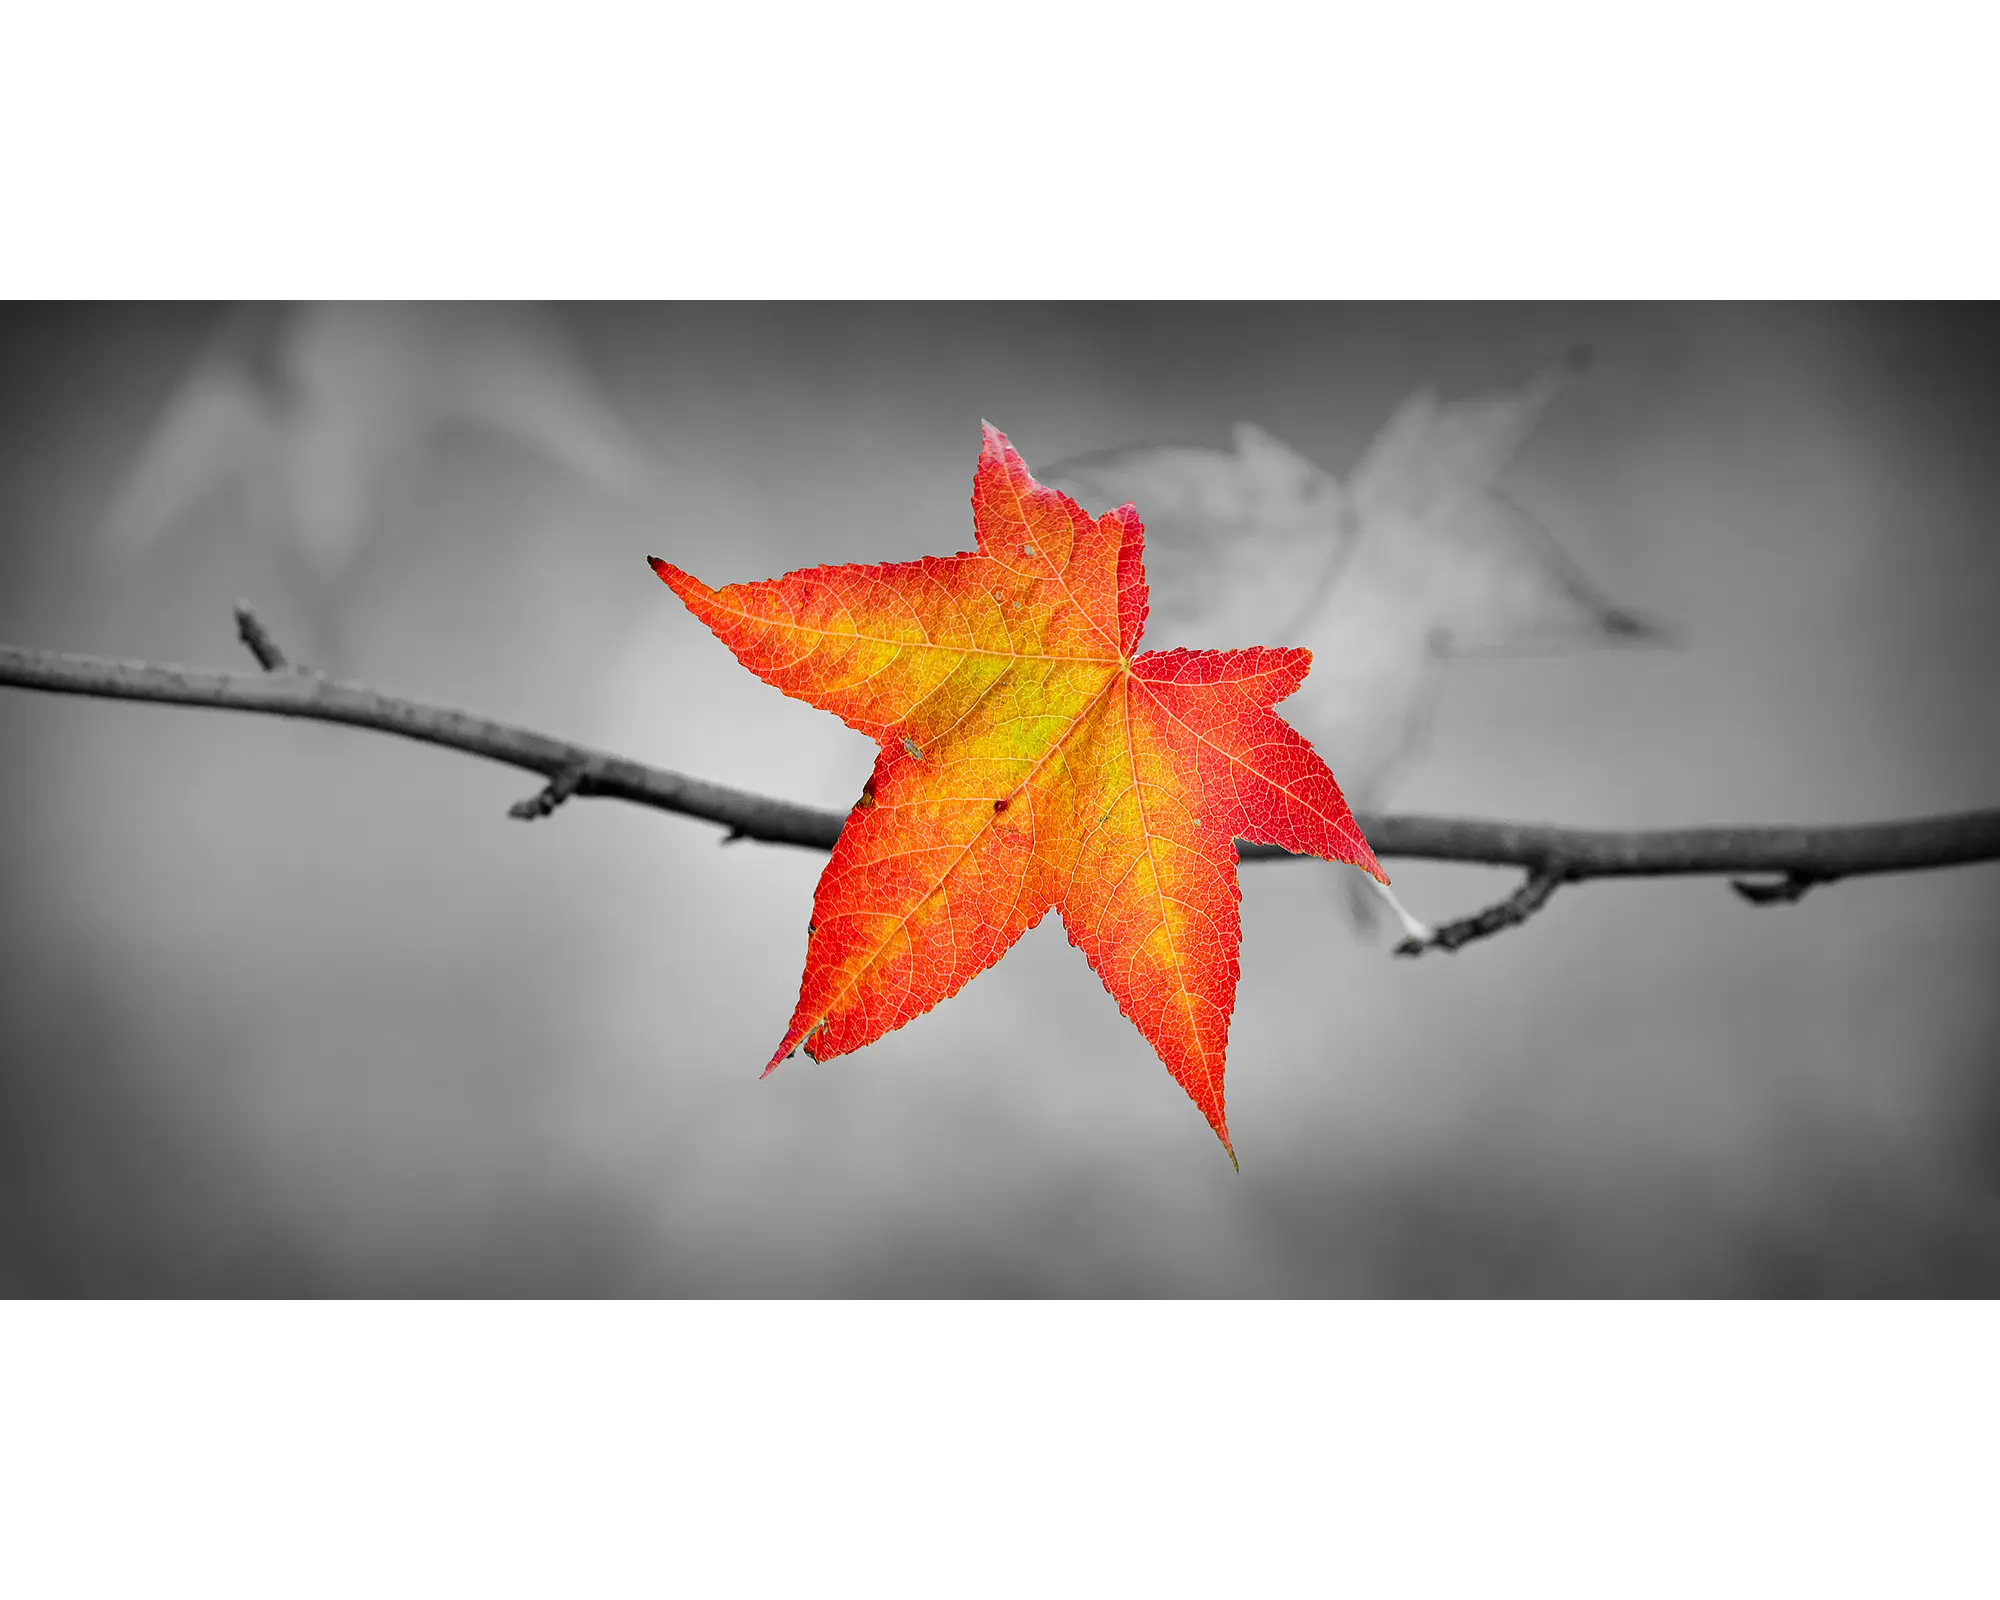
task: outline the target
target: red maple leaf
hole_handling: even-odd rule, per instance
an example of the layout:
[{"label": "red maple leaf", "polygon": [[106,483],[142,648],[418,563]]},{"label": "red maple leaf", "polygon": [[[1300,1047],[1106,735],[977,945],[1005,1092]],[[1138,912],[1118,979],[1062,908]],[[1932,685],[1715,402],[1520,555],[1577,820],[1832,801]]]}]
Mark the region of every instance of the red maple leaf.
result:
[{"label": "red maple leaf", "polygon": [[1224,1111],[1223,1063],[1240,967],[1236,837],[1352,864],[1387,882],[1325,763],[1272,709],[1306,677],[1311,655],[1304,648],[1136,653],[1148,611],[1140,518],[1130,504],[1094,519],[1067,496],[1038,484],[1005,437],[988,424],[973,486],[976,551],[897,564],[820,567],[716,590],[654,558],[656,572],[750,670],[787,694],[834,713],[881,746],[872,775],[819,880],[799,1003],[766,1072],[801,1045],[818,1061],[863,1047],[950,997],[1054,908],[1109,992],[1230,1148]]}]

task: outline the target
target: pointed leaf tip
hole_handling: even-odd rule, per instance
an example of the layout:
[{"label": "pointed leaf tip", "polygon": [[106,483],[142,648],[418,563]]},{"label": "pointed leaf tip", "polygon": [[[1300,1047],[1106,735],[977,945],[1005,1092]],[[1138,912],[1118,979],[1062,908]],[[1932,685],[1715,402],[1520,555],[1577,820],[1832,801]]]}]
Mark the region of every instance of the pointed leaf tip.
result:
[{"label": "pointed leaf tip", "polygon": [[706,621],[703,609],[704,602],[712,601],[716,592],[690,574],[657,557],[648,557],[648,562],[655,574],[699,617]]},{"label": "pointed leaf tip", "polygon": [[989,421],[982,420],[982,441],[981,454],[983,458],[989,457],[1005,464],[1011,459],[1019,461],[1020,457],[1007,434]]}]

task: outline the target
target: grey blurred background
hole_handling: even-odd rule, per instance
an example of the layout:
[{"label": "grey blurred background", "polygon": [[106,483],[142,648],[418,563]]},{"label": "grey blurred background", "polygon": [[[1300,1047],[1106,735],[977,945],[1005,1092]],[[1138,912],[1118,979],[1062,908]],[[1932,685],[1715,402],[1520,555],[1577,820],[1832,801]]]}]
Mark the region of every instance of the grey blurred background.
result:
[{"label": "grey blurred background", "polygon": [[[1051,920],[949,1004],[857,1055],[756,1077],[794,1002],[818,855],[718,842],[710,826],[596,801],[528,826],[505,816],[529,776],[343,728],[0,690],[0,1287],[17,1294],[1297,1295],[1991,1293],[2000,1287],[2000,874],[1993,866],[1835,884],[1789,909],[1753,910],[1711,879],[1568,890],[1529,926],[1450,957],[1401,962],[1351,928],[1328,866],[1248,865],[1229,1104],[1241,1175]],[[1247,418],[1339,473],[1413,388],[1475,394],[1588,343],[1594,366],[1550,414],[1509,477],[1604,590],[1677,628],[1674,648],[1499,657],[1450,669],[1429,739],[1386,796],[1393,806],[1605,825],[1865,819],[1997,803],[2000,323],[1962,307],[589,305],[544,314],[562,380],[601,403],[597,434],[531,450],[463,396],[512,392],[514,367],[396,337],[371,356],[335,339],[322,365],[458,363],[457,409],[396,380],[370,426],[436,420],[424,445],[392,461],[356,434],[344,459],[383,468],[358,500],[297,463],[280,487],[203,489],[169,528],[120,528],[119,500],[189,368],[233,348],[284,397],[257,315],[199,306],[10,306],[0,317],[0,638],[23,645],[243,667],[228,609],[247,596],[298,655],[372,682],[747,787],[844,807],[869,771],[866,740],[751,678],[646,571],[656,553],[716,584],[823,562],[900,559],[965,548],[980,417],[1006,428],[1031,465],[1146,440],[1220,445]],[[1390,861],[1409,907],[1443,921],[1505,892],[1510,874]]]}]

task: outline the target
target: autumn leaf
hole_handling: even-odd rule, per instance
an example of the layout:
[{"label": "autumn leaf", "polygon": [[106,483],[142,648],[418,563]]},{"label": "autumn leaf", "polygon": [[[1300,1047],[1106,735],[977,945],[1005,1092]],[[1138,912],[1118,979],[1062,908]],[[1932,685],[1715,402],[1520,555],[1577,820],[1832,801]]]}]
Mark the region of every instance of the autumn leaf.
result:
[{"label": "autumn leaf", "polygon": [[1304,648],[1137,652],[1148,612],[1141,520],[1131,504],[1094,518],[1067,496],[1038,484],[1002,433],[987,425],[974,481],[975,551],[893,565],[821,567],[716,590],[656,558],[656,572],[749,669],[787,694],[834,713],[880,745],[872,776],[850,815],[816,890],[800,999],[766,1072],[800,1046],[821,1061],[867,1045],[956,993],[1053,908],[1111,995],[1230,1148],[1224,1109],[1224,1059],[1238,975],[1240,926],[1235,837],[1352,864],[1387,882],[1324,762],[1272,709],[1304,680],[1312,657]]}]

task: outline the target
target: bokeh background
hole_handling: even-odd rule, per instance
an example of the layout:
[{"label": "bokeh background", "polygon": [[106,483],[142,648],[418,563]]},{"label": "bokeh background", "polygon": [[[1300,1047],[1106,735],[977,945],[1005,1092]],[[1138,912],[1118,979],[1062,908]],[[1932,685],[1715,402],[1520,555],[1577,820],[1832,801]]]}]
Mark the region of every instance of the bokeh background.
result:
[{"label": "bokeh background", "polygon": [[[0,690],[0,1286],[15,1294],[1239,1295],[1994,1294],[2000,1269],[2000,867],[1839,883],[1786,910],[1747,907],[1716,880],[1591,885],[1562,893],[1531,925],[1452,956],[1401,962],[1351,928],[1330,866],[1251,864],[1229,1098],[1240,1175],[1051,919],[953,1002],[853,1057],[756,1076],[792,1007],[818,855],[718,841],[710,826],[598,801],[528,826],[505,816],[533,779],[445,752],[328,726]],[[1594,367],[1555,408],[1509,479],[1607,593],[1676,627],[1673,648],[1503,657],[1451,668],[1429,741],[1388,796],[1395,806],[1602,825],[1873,819],[1998,801],[2000,324],[1964,307],[590,305],[551,312],[591,385],[648,460],[647,476],[592,475],[473,426],[448,430],[396,472],[341,562],[304,564],[254,497],[218,493],[157,539],[119,543],[102,530],[163,406],[232,315],[208,306],[10,306],[0,318],[0,638],[22,645],[241,667],[229,605],[253,599],[282,640],[346,674],[742,786],[845,807],[869,771],[867,741],[746,674],[645,569],[654,552],[719,583],[821,562],[899,559],[964,547],[979,418],[1004,426],[1031,464],[1146,440],[1220,444],[1247,417],[1341,473],[1411,389],[1477,393],[1588,343]],[[1403,899],[1440,921],[1506,892],[1511,874],[1392,860]]]}]

